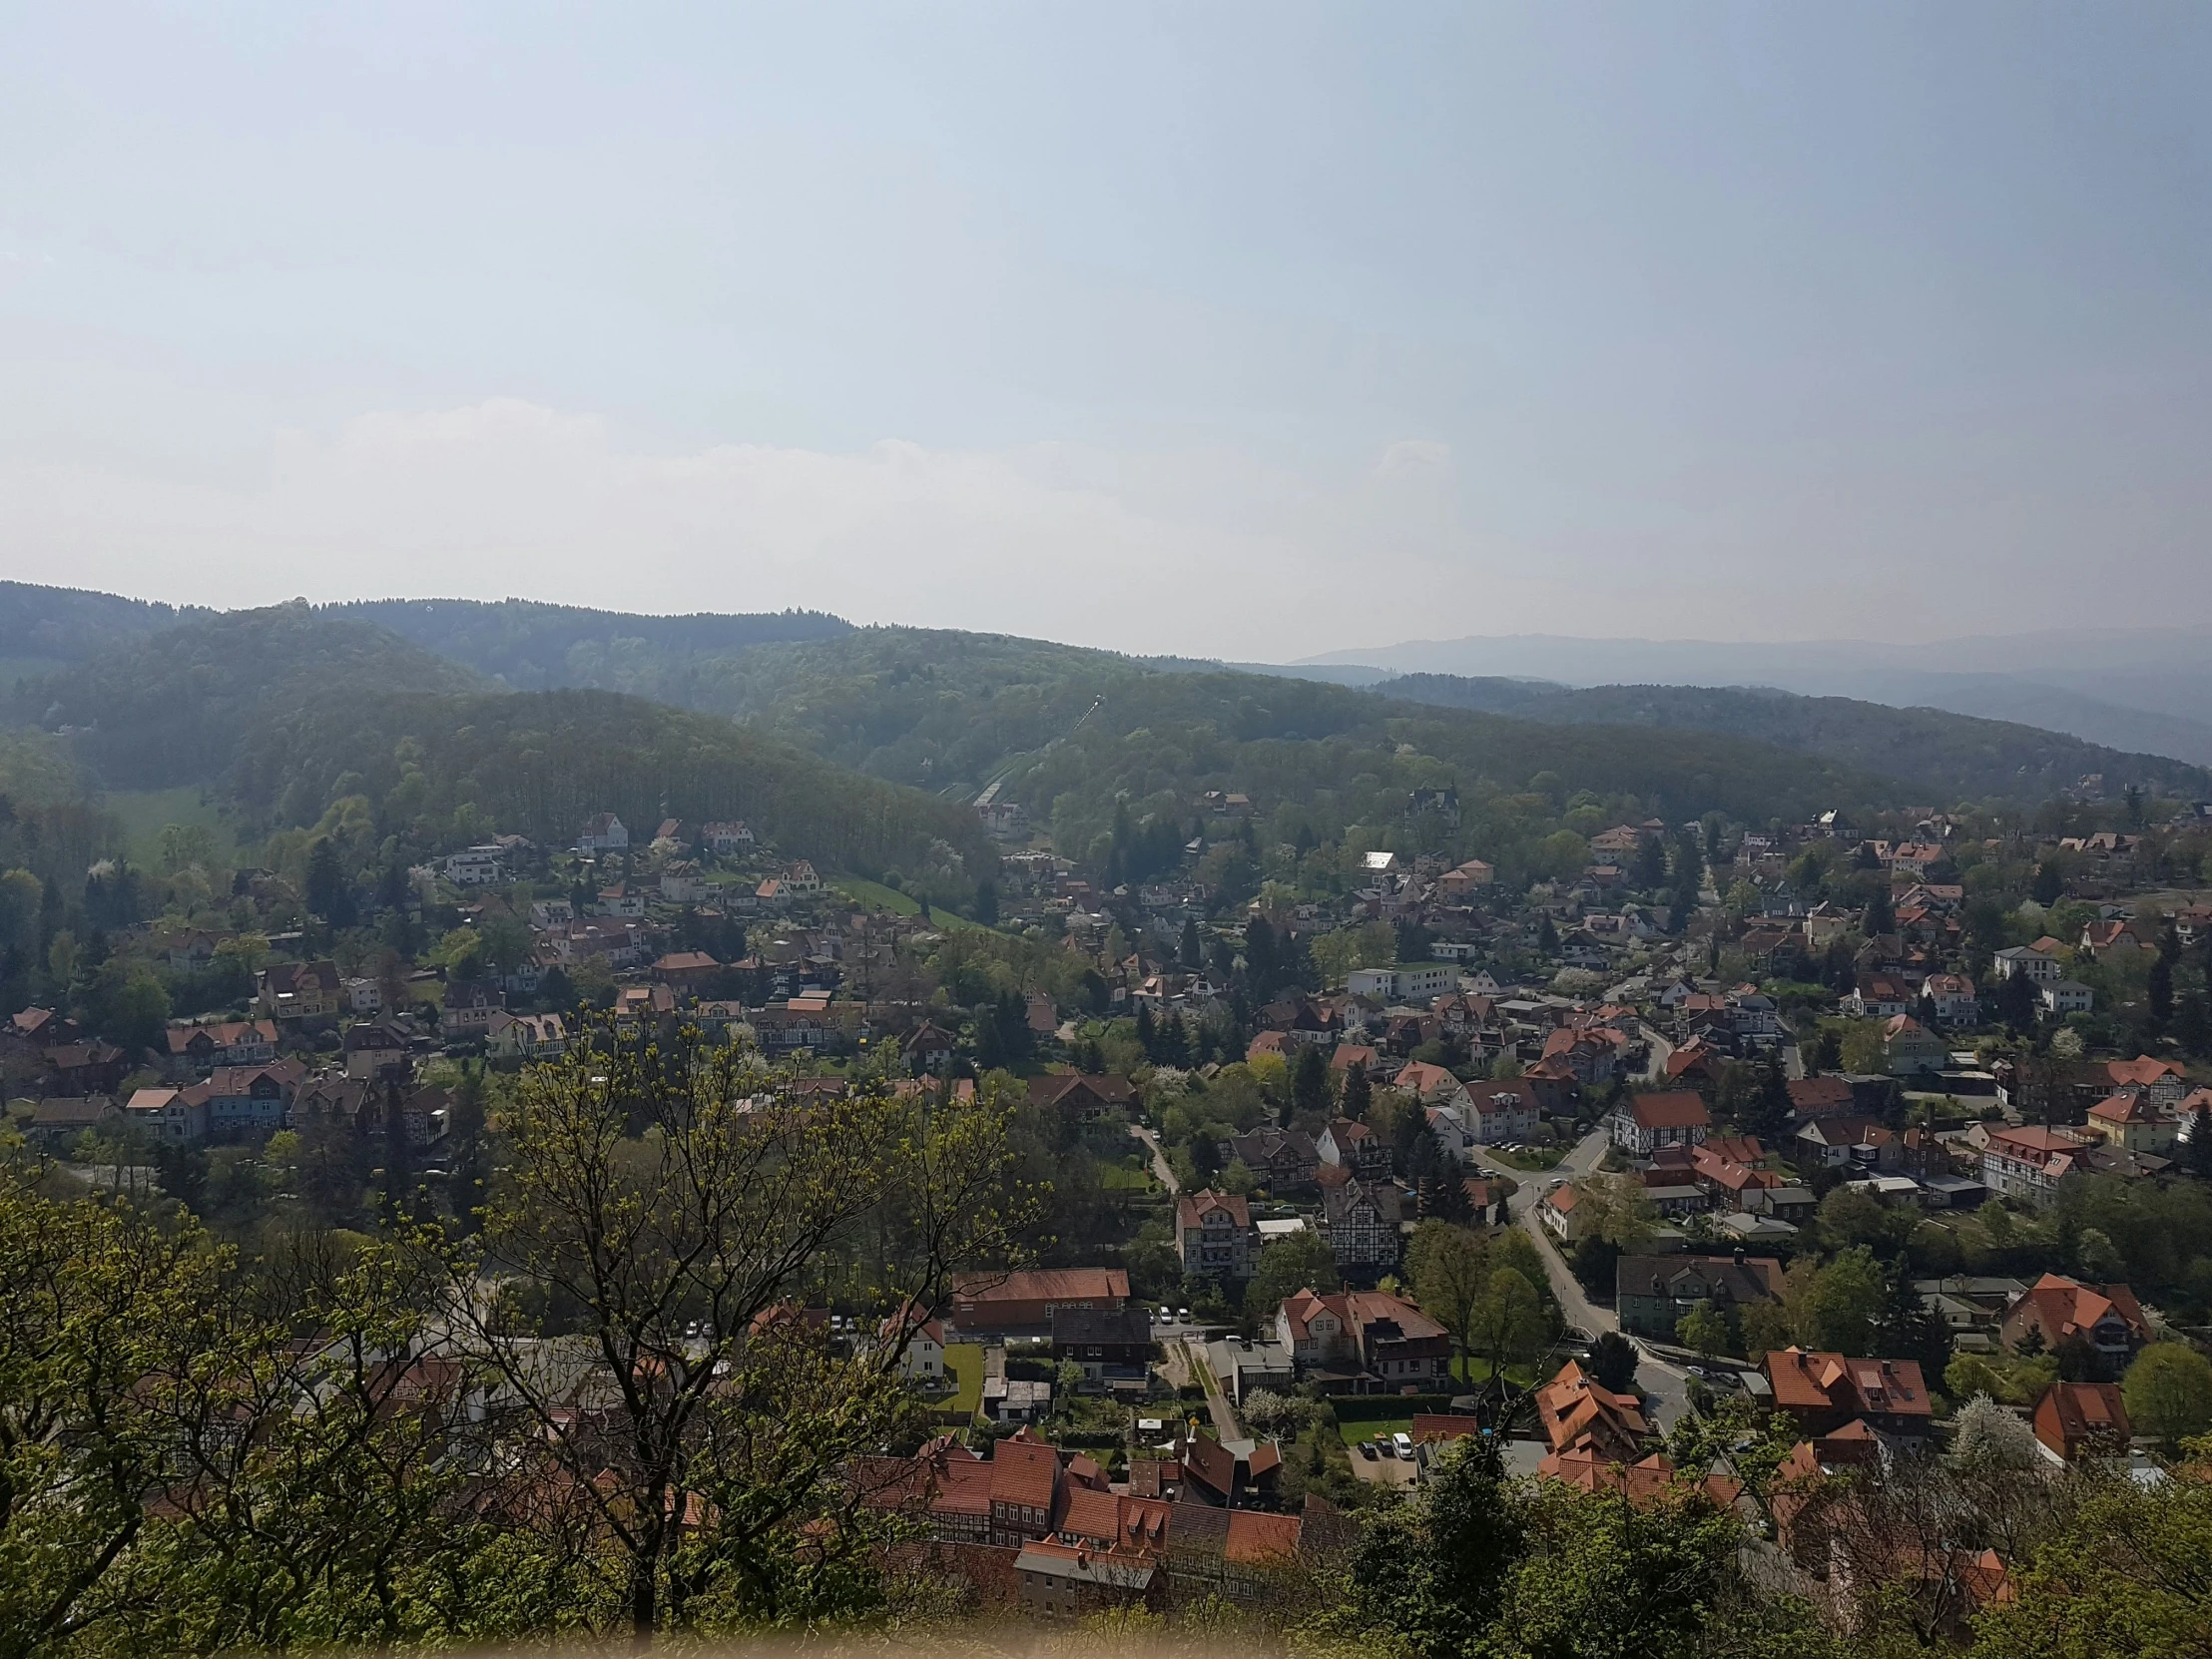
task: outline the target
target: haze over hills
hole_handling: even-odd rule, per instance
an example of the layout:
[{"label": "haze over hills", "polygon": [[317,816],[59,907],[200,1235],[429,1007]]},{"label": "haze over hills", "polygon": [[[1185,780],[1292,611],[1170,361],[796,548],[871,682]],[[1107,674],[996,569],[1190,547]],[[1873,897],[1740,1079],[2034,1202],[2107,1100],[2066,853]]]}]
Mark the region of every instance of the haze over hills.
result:
[{"label": "haze over hills", "polygon": [[[1827,806],[1948,805],[1967,800],[2041,801],[2090,774],[2167,794],[2212,797],[2212,774],[2156,756],[2122,753],[2054,732],[1927,710],[1738,688],[1570,687],[1501,678],[1407,675],[1362,690],[1379,671],[1336,665],[1242,670],[962,631],[853,626],[822,613],[658,617],[525,602],[402,601],[188,616],[102,595],[18,587],[0,647],[71,667],[20,678],[11,699],[18,723],[78,728],[77,755],[111,786],[145,788],[221,779],[261,819],[311,822],[358,758],[325,763],[300,726],[348,734],[332,751],[345,758],[370,735],[356,710],[339,720],[327,689],[404,688],[421,730],[437,726],[424,699],[453,698],[453,725],[483,724],[484,701],[518,689],[604,692],[661,709],[665,733],[678,710],[740,722],[771,752],[964,803],[990,787],[1053,826],[1056,843],[1084,846],[1131,801],[1171,815],[1207,788],[1318,808],[1316,835],[1388,812],[1385,796],[1448,783],[1515,790],[1541,772],[1567,792],[1644,800],[1672,815],[1720,810],[1749,821],[1804,816]],[[544,705],[612,742],[611,704]],[[973,815],[956,814],[921,838],[973,843]],[[639,785],[624,784],[626,812],[658,812]]]},{"label": "haze over hills", "polygon": [[1846,639],[1759,643],[1524,635],[1412,641],[1320,654],[1289,667],[1370,678],[1371,683],[1409,673],[1541,679],[1572,685],[1764,686],[1816,697],[1847,697],[1898,707],[1924,707],[2040,727],[2120,750],[2212,765],[2212,632],[2147,627],[1962,637],[1915,646]]}]

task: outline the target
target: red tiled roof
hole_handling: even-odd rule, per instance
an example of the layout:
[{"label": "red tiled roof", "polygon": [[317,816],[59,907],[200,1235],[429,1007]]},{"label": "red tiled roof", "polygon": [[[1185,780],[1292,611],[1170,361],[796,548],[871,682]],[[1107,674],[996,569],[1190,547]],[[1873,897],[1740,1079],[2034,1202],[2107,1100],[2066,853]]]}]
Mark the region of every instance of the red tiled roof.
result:
[{"label": "red tiled roof", "polygon": [[1848,1358],[1839,1354],[1812,1352],[1794,1348],[1767,1354],[1764,1364],[1777,1407],[1844,1410],[1852,1412],[1932,1417],[1933,1407],[1917,1361]]},{"label": "red tiled roof", "polygon": [[1236,1509],[1230,1513],[1224,1551],[1226,1560],[1242,1564],[1256,1564],[1285,1559],[1296,1554],[1302,1531],[1301,1516]]},{"label": "red tiled roof", "polygon": [[989,1498],[992,1503],[1011,1504],[1050,1510],[1058,1482],[1059,1464],[1056,1448],[1031,1436],[1026,1428],[1014,1436],[997,1442],[990,1460]]},{"label": "red tiled roof", "polygon": [[1710,1126],[1711,1118],[1703,1101],[1695,1092],[1683,1090],[1658,1093],[1640,1093],[1633,1097],[1630,1109],[1633,1120],[1639,1127],[1647,1129],[1672,1129]]},{"label": "red tiled roof", "polygon": [[1239,1230],[1250,1228],[1249,1201],[1241,1196],[1204,1190],[1179,1197],[1177,1210],[1178,1228],[1201,1229],[1210,1215],[1225,1213]]},{"label": "red tiled roof", "polygon": [[1000,1302],[1098,1300],[1126,1301],[1130,1293],[1128,1276],[1125,1270],[1098,1268],[1020,1270],[1002,1275],[969,1275],[955,1282],[955,1296],[961,1302],[985,1307]]}]

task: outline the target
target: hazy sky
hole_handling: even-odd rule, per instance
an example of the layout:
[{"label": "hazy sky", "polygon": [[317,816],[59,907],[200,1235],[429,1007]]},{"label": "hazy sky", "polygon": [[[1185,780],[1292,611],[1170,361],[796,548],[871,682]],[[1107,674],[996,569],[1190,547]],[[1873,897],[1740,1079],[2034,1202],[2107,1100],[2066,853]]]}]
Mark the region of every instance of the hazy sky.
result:
[{"label": "hazy sky", "polygon": [[998,628],[1090,643],[1254,658],[1467,632],[1921,637],[2088,622],[2212,622],[2212,7],[2132,5],[1165,5],[112,7],[0,3],[0,574],[221,604],[395,594],[526,595],[657,611],[823,605],[857,619]]}]

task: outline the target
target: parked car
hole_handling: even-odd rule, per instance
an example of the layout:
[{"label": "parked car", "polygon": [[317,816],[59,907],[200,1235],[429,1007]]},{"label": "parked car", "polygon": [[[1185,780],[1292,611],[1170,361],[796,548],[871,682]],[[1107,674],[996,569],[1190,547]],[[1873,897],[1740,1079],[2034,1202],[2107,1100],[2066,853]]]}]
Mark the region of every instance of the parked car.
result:
[{"label": "parked car", "polygon": [[1372,1440],[1363,1440],[1358,1443],[1359,1451],[1364,1458],[1371,1461],[1377,1460],[1378,1454],[1375,1444]]},{"label": "parked car", "polygon": [[1392,1435],[1392,1442],[1396,1455],[1402,1458],[1411,1459],[1414,1453],[1413,1442],[1408,1432],[1398,1431]]}]

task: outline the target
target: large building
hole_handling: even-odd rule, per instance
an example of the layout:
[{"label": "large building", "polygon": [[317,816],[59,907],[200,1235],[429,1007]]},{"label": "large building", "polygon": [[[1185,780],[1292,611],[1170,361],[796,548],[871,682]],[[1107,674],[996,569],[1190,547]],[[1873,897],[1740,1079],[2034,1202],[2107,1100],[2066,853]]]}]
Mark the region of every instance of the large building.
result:
[{"label": "large building", "polygon": [[955,1282],[951,1320],[962,1336],[1024,1334],[1049,1335],[1055,1313],[1062,1310],[1117,1311],[1130,1306],[1128,1273],[1120,1269],[1074,1268],[1029,1270],[965,1276]]},{"label": "large building", "polygon": [[1933,1419],[1933,1404],[1917,1361],[1849,1358],[1839,1354],[1804,1351],[1796,1347],[1767,1353],[1763,1362],[1775,1410],[1795,1418],[1803,1433],[1826,1434],[1857,1418],[1873,1427],[1896,1432],[1926,1432]]},{"label": "large building", "polygon": [[1694,1145],[1705,1140],[1712,1122],[1703,1100],[1690,1090],[1630,1094],[1605,1121],[1616,1148],[1646,1159],[1661,1147],[1672,1145]]},{"label": "large building", "polygon": [[1186,1276],[1220,1280],[1242,1280],[1250,1277],[1252,1226],[1248,1201],[1244,1197],[1204,1190],[1180,1196],[1177,1206],[1177,1240],[1180,1259]]},{"label": "large building", "polygon": [[2006,1348],[2017,1350],[2023,1342],[2032,1342],[2048,1353],[2073,1344],[2083,1344],[2115,1378],[2150,1339],[2148,1324],[2131,1289],[2126,1284],[2091,1286],[2048,1272],[2011,1302],[1998,1326],[1998,1338]]},{"label": "large building", "polygon": [[1438,1387],[1449,1382],[1450,1340],[1442,1327],[1407,1300],[1387,1293],[1352,1291],[1324,1295],[1309,1289],[1283,1301],[1277,1312],[1276,1338],[1305,1377],[1336,1392],[1393,1391],[1407,1387]]},{"label": "large building", "polygon": [[1678,1321],[1703,1302],[1725,1315],[1759,1303],[1780,1301],[1783,1287],[1783,1265],[1775,1258],[1751,1257],[1740,1251],[1731,1256],[1623,1256],[1616,1266],[1616,1307],[1623,1332],[1673,1342]]}]

